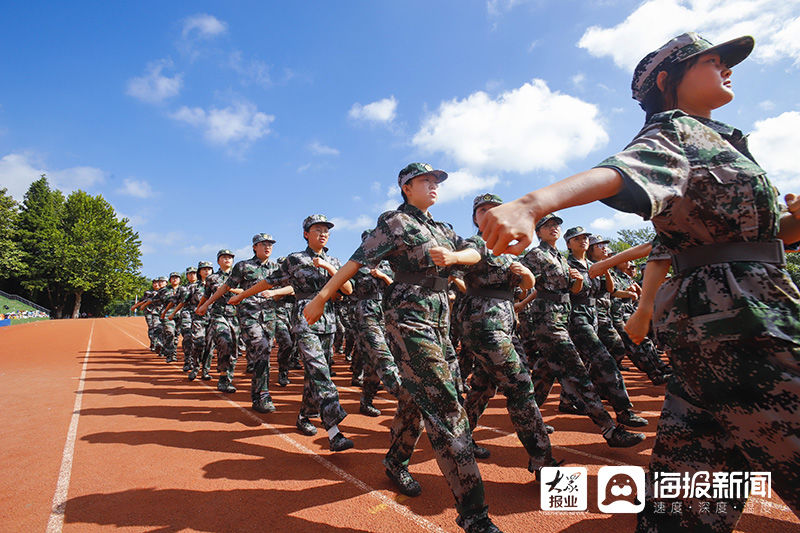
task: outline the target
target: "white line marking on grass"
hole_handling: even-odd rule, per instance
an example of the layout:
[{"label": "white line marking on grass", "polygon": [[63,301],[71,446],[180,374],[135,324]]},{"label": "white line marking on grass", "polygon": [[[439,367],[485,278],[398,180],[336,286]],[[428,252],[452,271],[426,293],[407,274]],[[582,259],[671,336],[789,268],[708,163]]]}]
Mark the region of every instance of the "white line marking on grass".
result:
[{"label": "white line marking on grass", "polygon": [[[390,508],[405,518],[411,521],[428,531],[440,533],[447,533],[442,528],[420,516],[391,498],[335,465],[311,449],[293,439],[288,435],[282,432],[253,413],[214,389],[209,384],[200,383],[211,391],[217,396],[238,410],[251,420],[257,422],[297,450],[309,456],[318,463],[344,480],[358,488],[369,496],[378,500],[384,505]],[[115,325],[115,327],[144,346],[145,344]]]},{"label": "white line marking on grass", "polygon": [[82,397],[91,346],[95,320],[92,320],[88,343],[86,349],[76,395],[73,411],[62,456],[62,460],[56,489],[52,502],[51,513],[49,517],[47,528],[47,533],[57,533],[62,531],[73,459],[78,423],[82,401]]}]

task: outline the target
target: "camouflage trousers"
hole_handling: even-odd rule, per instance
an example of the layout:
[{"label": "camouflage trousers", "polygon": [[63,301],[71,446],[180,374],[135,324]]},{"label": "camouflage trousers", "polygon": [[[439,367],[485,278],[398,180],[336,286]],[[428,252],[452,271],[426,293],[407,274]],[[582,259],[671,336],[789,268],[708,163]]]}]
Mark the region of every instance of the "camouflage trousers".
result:
[{"label": "camouflage trousers", "polygon": [[186,366],[190,366],[190,362],[192,347],[192,335],[191,312],[188,311],[184,312],[182,311],[180,315],[180,332],[182,339],[181,345],[184,356],[184,363]]},{"label": "camouflage trousers", "polygon": [[[666,531],[723,532],[732,531],[742,512],[746,498],[654,500],[653,495],[653,472],[688,473],[689,477],[697,472],[771,472],[773,489],[797,516],[800,511],[800,358],[800,345],[776,338],[760,338],[751,340],[719,342],[713,341],[670,351],[674,374],[667,388],[649,469],[645,510],[639,514],[638,532]],[[681,513],[669,514],[672,502],[681,502]],[[710,502],[710,512],[702,512],[702,500]],[[726,513],[718,513],[719,503],[725,506]],[[660,512],[663,501],[668,512]]]},{"label": "camouflage trousers", "polygon": [[161,355],[162,355],[171,360],[176,359],[177,349],[177,341],[178,343],[176,324],[174,320],[162,319],[162,343],[163,345]]},{"label": "camouflage trousers", "polygon": [[571,403],[585,406],[589,418],[605,432],[616,425],[605,410],[588,372],[567,330],[569,311],[569,307],[562,304],[534,301],[534,307],[528,315],[532,323],[528,325],[533,334],[540,356],[534,363],[533,373],[534,377],[533,381],[537,405],[541,406],[546,401],[555,379],[558,379],[565,394],[565,399]]},{"label": "camouflage trousers", "polygon": [[354,349],[358,354],[360,359],[365,361],[362,394],[362,402],[371,403],[377,393],[379,383],[382,382],[390,393],[397,397],[400,387],[399,371],[387,343],[385,336],[385,325],[380,301],[373,300],[365,301],[358,302],[354,316],[355,321],[352,328],[356,333],[356,340]]},{"label": "camouflage trousers", "polygon": [[475,363],[470,380],[470,389],[468,393],[465,408],[468,414],[470,426],[476,429],[480,417],[486,408],[490,399],[498,388],[506,398],[508,412],[520,441],[537,467],[548,465],[552,457],[550,442],[535,398],[534,389],[530,374],[521,363],[513,344],[511,334],[513,327],[513,314],[510,314],[505,324],[485,321],[484,314],[462,322],[462,346],[475,355]]},{"label": "camouflage trousers", "polygon": [[625,384],[616,361],[612,357],[598,336],[595,328],[594,317],[590,312],[571,315],[568,331],[573,342],[586,366],[595,389],[600,397],[608,401],[617,413],[630,409],[632,405],[627,392]]},{"label": "camouflage trousers", "polygon": [[145,316],[148,332],[148,336],[150,343],[151,349],[155,350],[155,346],[160,345],[160,338],[157,334],[157,323],[161,322],[157,314],[147,313],[146,312]]},{"label": "camouflage trousers", "polygon": [[275,334],[275,320],[263,320],[262,317],[240,316],[240,334],[246,346],[246,351],[249,356],[248,360],[253,366],[251,381],[251,400],[255,402],[269,396],[269,383],[270,355]]},{"label": "camouflage trousers", "polygon": [[153,339],[154,351],[160,355],[163,355],[163,325],[159,315],[153,315]]},{"label": "camouflage trousers", "polygon": [[209,338],[207,342],[207,327],[209,320],[208,316],[199,316],[193,313],[191,324],[191,348],[189,365],[193,370],[197,370],[201,368],[206,372],[210,371],[210,367],[212,348],[213,344]]},{"label": "camouflage trousers", "polygon": [[386,307],[386,337],[400,374],[403,384],[391,430],[391,444],[383,463],[390,470],[407,466],[422,431],[423,422],[440,468],[454,496],[462,527],[487,515],[488,509],[485,503],[483,482],[473,454],[472,436],[466,412],[460,404],[451,365],[445,358],[449,343],[447,327],[422,321],[402,322],[394,309]]},{"label": "camouflage trousers", "polygon": [[338,391],[330,376],[330,369],[327,356],[333,352],[334,333],[319,334],[308,331],[299,331],[295,330],[298,350],[304,366],[304,383],[300,416],[306,418],[314,413],[318,413],[326,430],[340,423],[347,415],[339,401]]},{"label": "camouflage trousers", "polygon": [[223,376],[227,377],[228,381],[232,382],[236,362],[238,358],[239,332],[239,326],[238,317],[234,316],[211,315],[207,326],[206,337],[206,344],[213,342],[216,346],[217,356],[217,369],[220,374],[221,380]]},{"label": "camouflage trousers", "polygon": [[293,357],[295,357],[295,345],[289,325],[287,321],[278,316],[275,321],[275,340],[278,346],[277,357],[278,367],[280,371],[288,371]]},{"label": "camouflage trousers", "polygon": [[610,317],[602,314],[598,313],[597,335],[603,343],[611,356],[619,364],[627,353],[627,348],[622,338],[616,329]]}]

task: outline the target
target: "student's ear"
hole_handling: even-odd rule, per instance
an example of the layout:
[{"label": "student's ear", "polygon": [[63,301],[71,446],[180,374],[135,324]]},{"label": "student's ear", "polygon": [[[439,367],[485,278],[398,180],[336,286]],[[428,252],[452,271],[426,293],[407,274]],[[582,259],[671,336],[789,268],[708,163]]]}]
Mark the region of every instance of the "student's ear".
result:
[{"label": "student's ear", "polygon": [[666,71],[660,71],[657,76],[656,80],[656,84],[659,90],[663,93],[665,89],[666,80],[668,75]]}]

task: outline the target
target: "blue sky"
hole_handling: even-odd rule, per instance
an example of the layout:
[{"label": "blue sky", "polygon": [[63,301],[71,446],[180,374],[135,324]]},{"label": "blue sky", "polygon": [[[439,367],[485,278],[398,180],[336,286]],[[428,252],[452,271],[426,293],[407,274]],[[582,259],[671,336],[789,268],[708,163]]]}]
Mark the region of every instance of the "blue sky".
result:
[{"label": "blue sky", "polygon": [[[79,189],[106,197],[121,215],[128,217],[143,241],[143,274],[156,277],[214,257],[220,247],[235,249],[239,260],[250,256],[250,237],[264,231],[276,236],[275,257],[304,248],[300,221],[311,213],[325,213],[337,223],[330,240],[331,253],[346,261],[381,212],[400,204],[396,173],[410,161],[424,161],[451,173],[432,212],[465,236],[472,235],[471,202],[474,195],[491,190],[507,200],[592,166],[625,146],[642,125],[644,115],[630,96],[631,70],[642,56],[683,31],[697,31],[715,43],[747,33],[756,37],[755,53],[733,71],[735,100],[713,116],[751,133],[752,152],[782,192],[800,192],[800,182],[793,157],[800,145],[800,1],[756,0],[745,2],[656,0],[556,1],[514,0],[429,2],[420,2],[4,2],[0,24],[0,184],[20,200],[31,181],[44,172],[64,192]],[[561,212],[566,227],[580,225],[607,236],[644,223],[598,204]]]}]

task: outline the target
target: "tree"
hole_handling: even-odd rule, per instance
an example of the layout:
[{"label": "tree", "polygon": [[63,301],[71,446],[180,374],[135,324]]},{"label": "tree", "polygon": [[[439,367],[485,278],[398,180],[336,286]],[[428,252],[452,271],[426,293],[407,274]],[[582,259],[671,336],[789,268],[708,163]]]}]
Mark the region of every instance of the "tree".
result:
[{"label": "tree", "polygon": [[63,243],[63,234],[61,224],[64,201],[61,191],[51,190],[44,173],[40,178],[32,183],[24,197],[17,228],[18,241],[22,252],[21,286],[32,292],[35,297],[40,294],[46,294],[50,307],[56,317],[60,317],[64,306],[64,292],[58,282],[60,271],[57,253]]},{"label": "tree", "polygon": [[786,267],[792,279],[797,286],[800,287],[800,252],[791,252],[786,254],[786,260],[787,264]]},{"label": "tree", "polygon": [[21,249],[17,240],[17,227],[19,216],[19,207],[16,201],[8,194],[6,188],[0,188],[0,279],[7,279],[16,277],[22,272],[23,266],[23,254]]},{"label": "tree", "polygon": [[650,242],[656,237],[655,232],[651,226],[646,228],[634,229],[626,229],[618,230],[618,239],[610,239],[609,248],[615,252],[619,252],[631,247]]},{"label": "tree", "polygon": [[72,318],[77,318],[80,314],[82,295],[89,291],[100,300],[107,302],[116,297],[125,296],[137,286],[137,273],[141,265],[138,234],[129,227],[127,219],[118,220],[112,206],[101,196],[92,196],[82,191],[77,191],[70,194],[64,205],[62,224],[63,244],[57,252],[60,272],[57,278],[63,288],[75,296]]}]

